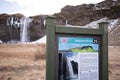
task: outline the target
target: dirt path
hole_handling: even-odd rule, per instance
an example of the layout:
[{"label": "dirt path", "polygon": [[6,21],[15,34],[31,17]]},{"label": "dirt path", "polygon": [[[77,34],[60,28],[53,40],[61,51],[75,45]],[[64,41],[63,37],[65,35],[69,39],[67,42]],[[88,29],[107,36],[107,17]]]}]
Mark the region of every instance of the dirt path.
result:
[{"label": "dirt path", "polygon": [[109,48],[109,80],[120,80],[120,48]]}]

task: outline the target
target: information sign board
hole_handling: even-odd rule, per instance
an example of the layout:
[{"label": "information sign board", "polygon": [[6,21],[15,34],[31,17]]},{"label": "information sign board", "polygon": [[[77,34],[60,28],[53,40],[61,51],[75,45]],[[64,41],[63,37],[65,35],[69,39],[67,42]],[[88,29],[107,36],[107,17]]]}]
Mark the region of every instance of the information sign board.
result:
[{"label": "information sign board", "polygon": [[46,48],[47,53],[46,58],[46,80],[108,80],[108,30],[107,23],[105,22],[99,23],[99,27],[94,29],[92,28],[86,28],[75,26],[70,27],[63,25],[56,25],[55,23],[55,19],[52,17],[48,17],[46,23],[47,21],[47,44]]},{"label": "information sign board", "polygon": [[59,54],[58,52],[59,58],[59,80],[99,80],[99,45],[100,47],[99,42],[100,44],[99,39],[98,37],[84,37],[86,36],[82,37],[78,36],[77,37],[71,36],[67,37],[69,36],[65,36],[63,37],[58,37],[58,50]]}]

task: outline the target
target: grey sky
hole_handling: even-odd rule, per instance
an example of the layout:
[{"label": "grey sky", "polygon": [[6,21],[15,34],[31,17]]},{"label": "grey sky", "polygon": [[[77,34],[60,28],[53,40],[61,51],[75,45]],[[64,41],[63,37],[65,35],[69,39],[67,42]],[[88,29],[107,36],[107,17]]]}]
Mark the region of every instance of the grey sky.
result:
[{"label": "grey sky", "polygon": [[26,16],[31,16],[41,14],[51,14],[60,12],[60,9],[64,7],[66,5],[75,5],[73,6],[78,5],[85,3],[97,3],[102,1],[104,0],[0,0],[0,13],[9,13],[7,14],[21,13]]}]

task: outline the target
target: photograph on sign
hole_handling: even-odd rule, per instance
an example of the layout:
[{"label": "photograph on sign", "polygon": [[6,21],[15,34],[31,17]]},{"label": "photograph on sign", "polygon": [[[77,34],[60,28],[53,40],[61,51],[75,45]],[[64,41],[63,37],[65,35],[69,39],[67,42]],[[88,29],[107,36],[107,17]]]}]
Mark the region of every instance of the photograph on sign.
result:
[{"label": "photograph on sign", "polygon": [[59,35],[58,40],[58,51],[59,63],[58,76],[58,80],[99,80],[99,40],[98,38],[88,37],[72,37],[64,36],[66,37],[61,36],[61,38]]}]

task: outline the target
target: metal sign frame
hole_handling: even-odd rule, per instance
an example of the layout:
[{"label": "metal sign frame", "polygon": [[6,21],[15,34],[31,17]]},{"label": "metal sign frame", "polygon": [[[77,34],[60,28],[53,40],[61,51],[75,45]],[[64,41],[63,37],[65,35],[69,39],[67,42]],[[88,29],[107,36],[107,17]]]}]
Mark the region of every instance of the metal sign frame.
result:
[{"label": "metal sign frame", "polygon": [[46,63],[46,80],[58,80],[58,56],[57,52],[58,54],[58,48],[57,50],[58,46],[57,39],[60,35],[67,35],[71,36],[69,35],[85,36],[95,36],[100,38],[100,48],[99,57],[100,55],[99,60],[99,80],[108,80],[108,29],[107,24],[109,24],[105,22],[99,23],[99,28],[97,29],[85,28],[71,27],[67,27],[63,25],[60,26],[56,25],[55,24],[55,18],[50,16],[47,19],[47,45],[46,52],[47,50],[46,60],[47,58]]}]

